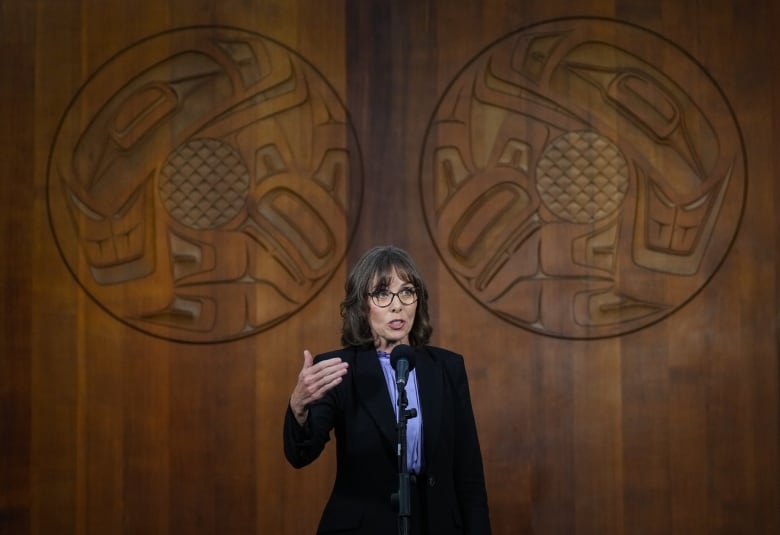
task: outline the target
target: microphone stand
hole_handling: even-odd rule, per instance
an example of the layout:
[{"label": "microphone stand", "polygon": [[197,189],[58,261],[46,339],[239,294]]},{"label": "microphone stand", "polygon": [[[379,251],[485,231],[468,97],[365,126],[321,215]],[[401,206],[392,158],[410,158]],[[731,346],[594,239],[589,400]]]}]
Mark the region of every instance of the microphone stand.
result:
[{"label": "microphone stand", "polygon": [[392,500],[398,507],[399,535],[409,535],[410,531],[411,501],[411,490],[406,451],[407,433],[407,420],[416,417],[417,413],[416,409],[406,410],[408,403],[405,384],[399,382],[398,387],[398,423],[397,427],[398,435],[398,442],[397,446],[398,458],[399,487],[397,492],[392,495]]}]

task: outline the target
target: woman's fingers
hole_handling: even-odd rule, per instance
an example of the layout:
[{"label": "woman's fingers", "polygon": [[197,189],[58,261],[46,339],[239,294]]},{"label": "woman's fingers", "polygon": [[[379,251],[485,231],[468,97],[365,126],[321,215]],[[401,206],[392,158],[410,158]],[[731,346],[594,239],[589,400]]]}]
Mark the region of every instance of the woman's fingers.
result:
[{"label": "woman's fingers", "polygon": [[342,377],[346,374],[348,366],[347,363],[342,362],[340,358],[334,358],[325,360],[313,365],[309,366],[304,365],[299,377],[299,383],[310,399],[306,402],[316,400],[331,388],[340,382]]},{"label": "woman's fingers", "polygon": [[347,372],[348,365],[339,358],[327,359],[313,365],[313,360],[310,352],[307,349],[304,353],[304,363],[299,375],[297,384],[293,392],[292,399],[295,408],[301,409],[312,402],[318,400],[329,390],[341,382],[342,378]]},{"label": "woman's fingers", "polygon": [[290,406],[299,424],[303,425],[308,415],[308,405],[324,396],[326,392],[339,384],[342,380],[343,376],[347,373],[348,365],[339,358],[327,359],[314,364],[312,355],[308,350],[304,350],[304,362],[298,377],[298,381],[290,397]]}]

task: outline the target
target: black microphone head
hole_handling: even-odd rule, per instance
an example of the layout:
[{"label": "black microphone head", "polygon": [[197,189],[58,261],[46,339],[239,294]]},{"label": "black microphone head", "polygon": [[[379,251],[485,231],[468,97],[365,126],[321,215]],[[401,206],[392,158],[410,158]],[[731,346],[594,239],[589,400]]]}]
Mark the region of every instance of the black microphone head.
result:
[{"label": "black microphone head", "polygon": [[397,369],[397,364],[400,359],[405,359],[408,363],[408,371],[414,370],[415,360],[415,352],[413,348],[404,344],[402,344],[397,346],[391,351],[390,360],[393,369]]}]

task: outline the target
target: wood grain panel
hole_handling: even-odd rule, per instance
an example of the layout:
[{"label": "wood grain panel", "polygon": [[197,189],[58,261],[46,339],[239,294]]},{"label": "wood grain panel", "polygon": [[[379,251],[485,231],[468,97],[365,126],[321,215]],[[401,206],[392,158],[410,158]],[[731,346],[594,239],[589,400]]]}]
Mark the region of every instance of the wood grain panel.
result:
[{"label": "wood grain panel", "polygon": [[130,338],[127,342],[131,348],[122,360],[123,394],[125,401],[123,416],[123,483],[122,494],[126,510],[132,513],[123,516],[127,532],[144,533],[166,533],[172,524],[170,520],[171,504],[171,458],[170,454],[171,430],[170,417],[171,375],[170,348],[159,348],[160,342],[138,335]]},{"label": "wood grain panel", "polygon": [[3,215],[0,219],[0,253],[3,259],[0,263],[0,279],[2,283],[0,322],[0,337],[3,341],[0,353],[0,470],[0,531],[21,532],[28,531],[31,521],[30,509],[31,409],[31,366],[30,355],[33,345],[31,324],[32,320],[33,256],[31,250],[35,235],[30,218],[34,203],[34,193],[30,178],[35,130],[33,123],[34,105],[30,95],[34,86],[34,72],[31,66],[34,56],[34,6],[26,4],[3,7],[0,19],[0,46],[10,54],[0,62],[0,101],[3,107],[16,110],[13,118],[9,114],[0,126],[0,156],[3,185],[0,192]]},{"label": "wood grain panel", "polygon": [[[780,375],[778,363],[778,174],[779,74],[772,61],[780,49],[773,32],[780,20],[776,1],[592,1],[579,3],[573,20],[570,1],[331,2],[266,0],[254,2],[9,0],[0,6],[0,170],[0,272],[3,282],[0,348],[0,533],[312,533],[336,473],[333,444],[316,464],[297,471],[285,463],[281,446],[282,417],[306,347],[315,353],[338,346],[342,284],[351,262],[373,244],[394,243],[410,250],[430,285],[435,343],[465,354],[482,445],[494,534],[773,533],[780,531]],[[131,129],[154,119],[154,93],[142,91],[105,124],[124,125],[118,173],[149,173],[156,226],[145,235],[155,244],[153,265],[105,271],[78,247],[85,225],[72,227],[65,197],[52,196],[50,177],[93,166],[105,153],[107,135],[77,136],[100,126],[102,104],[149,82],[146,68],[180,51],[159,76],[190,83],[194,71],[230,56],[243,59],[225,80],[180,101],[184,123],[220,106],[247,79],[247,35],[267,45],[265,58],[286,58],[314,91],[296,108],[276,107],[245,139],[247,177],[274,176],[280,192],[251,216],[255,238],[200,228],[190,218],[175,219],[159,188],[168,156],[192,141],[174,125],[158,131],[157,160],[139,156]],[[614,218],[628,230],[602,234],[602,218],[565,220],[560,198],[535,184],[541,153],[554,160],[537,127],[571,148],[598,132],[623,152],[630,173],[622,203],[637,201],[640,169],[679,170],[677,155],[696,147],[704,167],[726,153],[743,166],[745,189],[729,189],[716,227],[698,271],[635,231],[634,211]],[[661,96],[687,100],[688,139],[658,136],[638,147],[640,120],[610,115],[598,93],[585,91],[579,79],[550,76],[548,85],[527,82],[556,51],[544,44],[582,37],[573,56],[606,72],[633,57],[628,73],[670,82],[655,92],[628,85],[664,113],[640,117],[656,129],[674,115]],[[675,308],[648,322],[579,326],[571,295],[593,293],[611,275],[617,288]],[[507,270],[472,286],[470,278],[501,250],[512,272],[545,281],[544,322],[526,321],[537,308],[530,289],[508,305],[491,281],[513,288]],[[187,306],[170,306],[172,294],[223,305],[217,323],[157,322],[136,310],[166,310],[156,319],[186,318]],[[534,224],[557,222],[535,249],[507,248],[499,238],[516,231],[524,217]],[[81,197],[87,215],[120,190],[116,172],[104,176],[104,197]],[[293,87],[294,73],[273,92],[246,102],[244,110],[257,110]],[[211,250],[216,267],[202,271],[196,291],[181,283]],[[275,283],[286,304],[241,285],[252,279]],[[440,198],[428,192],[430,161],[448,163],[438,183]],[[204,127],[223,149],[234,142],[215,118]],[[327,153],[326,147],[350,156],[317,168],[307,156]],[[200,45],[221,39],[224,54],[186,56]],[[254,245],[273,243],[263,257],[286,267],[274,271],[250,253]],[[609,250],[619,259],[612,273],[604,261],[578,268]],[[235,206],[209,216],[217,227],[241,211]],[[541,115],[519,101],[531,95],[549,108]],[[319,264],[302,251],[336,253]],[[281,161],[299,174],[279,175]],[[574,116],[555,115],[567,106]]]}]

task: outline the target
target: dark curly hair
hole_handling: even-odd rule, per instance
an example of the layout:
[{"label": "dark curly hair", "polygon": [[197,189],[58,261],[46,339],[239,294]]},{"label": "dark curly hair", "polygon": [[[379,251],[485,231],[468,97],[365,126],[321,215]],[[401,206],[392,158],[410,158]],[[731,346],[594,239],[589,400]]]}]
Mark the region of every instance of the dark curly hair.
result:
[{"label": "dark curly hair", "polygon": [[407,252],[395,246],[377,246],[364,253],[352,269],[345,284],[345,296],[340,306],[340,311],[343,321],[341,343],[346,346],[373,347],[374,341],[368,318],[369,312],[368,294],[372,289],[372,285],[376,281],[375,288],[388,287],[394,270],[402,280],[413,285],[417,293],[418,299],[414,322],[409,335],[410,345],[420,347],[428,343],[433,331],[428,310],[428,294],[427,289],[413,261]]}]

